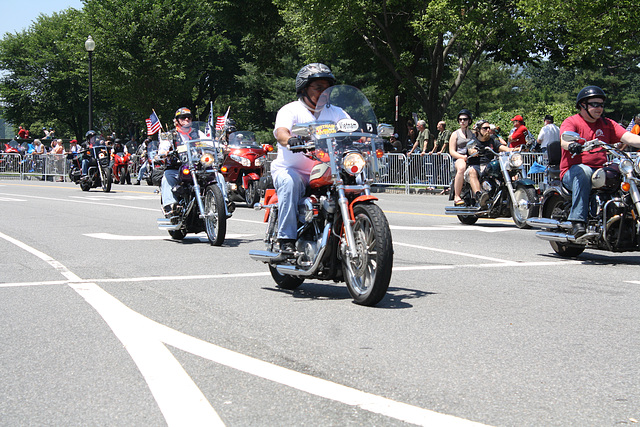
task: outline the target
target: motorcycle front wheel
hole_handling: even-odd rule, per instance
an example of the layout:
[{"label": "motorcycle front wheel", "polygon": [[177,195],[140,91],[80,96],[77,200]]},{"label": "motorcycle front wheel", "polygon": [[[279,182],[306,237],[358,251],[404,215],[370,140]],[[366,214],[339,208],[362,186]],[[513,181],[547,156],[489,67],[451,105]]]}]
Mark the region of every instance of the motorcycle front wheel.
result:
[{"label": "motorcycle front wheel", "polygon": [[101,180],[101,184],[103,192],[110,192],[113,180],[112,179],[112,172],[110,168],[106,168],[104,176],[104,179]]},{"label": "motorcycle front wheel", "polygon": [[533,216],[537,216],[537,209],[536,205],[538,202],[538,198],[535,189],[531,187],[519,187],[514,192],[514,199],[511,208],[512,218],[517,227],[521,229],[527,229],[531,227],[525,221]]},{"label": "motorcycle front wheel", "polygon": [[357,255],[354,259],[343,253],[343,272],[347,287],[356,304],[368,306],[374,306],[385,296],[391,278],[393,259],[392,237],[386,217],[380,208],[373,204],[361,204],[355,206],[353,210],[355,221],[353,227]]},{"label": "motorcycle front wheel", "polygon": [[224,242],[226,231],[226,219],[225,202],[220,188],[216,184],[208,186],[205,193],[204,206],[205,211],[204,218],[206,232],[211,245],[220,246]]},{"label": "motorcycle front wheel", "polygon": [[244,195],[245,201],[251,209],[259,200],[260,196],[258,190],[258,186],[256,181],[249,181],[248,187],[245,191]]}]

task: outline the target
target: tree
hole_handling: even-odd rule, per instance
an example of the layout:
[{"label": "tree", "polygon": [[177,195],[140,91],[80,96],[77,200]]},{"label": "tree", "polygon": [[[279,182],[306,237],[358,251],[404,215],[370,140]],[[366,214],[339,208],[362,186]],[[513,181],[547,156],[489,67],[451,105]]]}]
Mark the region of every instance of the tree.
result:
[{"label": "tree", "polygon": [[533,46],[533,37],[516,25],[517,8],[514,1],[496,0],[473,2],[458,0],[405,1],[395,0],[374,1],[370,0],[349,0],[345,1],[325,0],[308,1],[296,0],[274,0],[283,10],[283,15],[289,24],[288,30],[304,47],[304,51],[309,57],[330,56],[332,52],[355,54],[363,57],[363,49],[378,62],[406,96],[414,98],[427,116],[430,128],[434,129],[462,84],[481,56],[508,62],[524,62],[531,59],[528,55],[529,48]]},{"label": "tree", "polygon": [[60,134],[72,133],[80,139],[88,119],[87,98],[88,94],[87,79],[87,60],[83,45],[86,35],[81,34],[82,30],[81,12],[74,9],[68,9],[60,13],[55,13],[50,16],[41,15],[29,29],[16,34],[7,34],[0,42],[0,66],[6,73],[0,81],[0,93],[6,106],[3,117],[15,125],[24,124],[46,123],[50,126],[56,126]]}]

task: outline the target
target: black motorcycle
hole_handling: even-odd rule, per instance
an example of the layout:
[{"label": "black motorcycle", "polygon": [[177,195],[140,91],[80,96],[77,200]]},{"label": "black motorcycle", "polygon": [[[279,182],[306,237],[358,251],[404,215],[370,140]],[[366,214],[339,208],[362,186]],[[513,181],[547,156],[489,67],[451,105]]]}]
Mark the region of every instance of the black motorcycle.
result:
[{"label": "black motorcycle", "polygon": [[[178,178],[179,182],[173,189],[178,202],[169,217],[157,219],[158,228],[168,231],[172,238],[180,241],[189,233],[197,233],[205,231],[211,244],[218,247],[224,242],[226,231],[226,222],[233,212],[233,204],[229,203],[226,194],[226,185],[223,175],[218,171],[221,160],[220,148],[216,146],[216,141],[204,137],[185,142],[169,154],[168,163],[179,168]],[[198,126],[201,122],[194,122],[191,126]]]},{"label": "black motorcycle", "polygon": [[[80,185],[82,191],[88,191],[92,188],[101,187],[104,192],[110,192],[113,181],[112,175],[110,148],[103,145],[99,145],[85,149],[82,153],[74,154],[69,154],[68,157],[71,163],[71,167],[68,174],[71,181]],[[82,160],[89,160],[88,172],[86,176],[82,176]]]},{"label": "black motorcycle", "polygon": [[[539,195],[534,181],[522,177],[522,169],[523,159],[521,153],[514,151],[498,153],[488,147],[478,147],[475,140],[468,144],[468,150],[470,157],[480,155],[482,150],[487,150],[496,157],[488,163],[479,176],[480,185],[482,190],[488,197],[485,205],[478,205],[470,185],[465,181],[461,193],[461,198],[465,202],[465,206],[457,206],[445,207],[445,213],[449,215],[457,215],[461,223],[469,225],[476,223],[479,218],[488,218],[511,217],[518,228],[530,228],[526,221],[527,219],[538,215],[539,203]],[[453,200],[453,190],[450,191],[450,199]],[[453,189],[453,180],[451,187]]]},{"label": "black motorcycle", "polygon": [[579,255],[586,249],[597,249],[615,252],[636,251],[640,250],[640,192],[637,187],[640,180],[640,158],[632,159],[629,154],[599,140],[587,141],[574,132],[564,132],[561,138],[567,142],[583,142],[583,152],[601,149],[606,151],[610,160],[594,172],[591,178],[592,190],[590,195],[589,214],[586,226],[586,234],[578,237],[571,234],[572,224],[568,219],[572,202],[571,194],[563,185],[560,179],[560,141],[548,145],[549,164],[547,171],[548,186],[543,193],[542,206],[540,217],[532,218],[527,221],[531,226],[547,229],[536,233],[539,238],[549,241],[552,248],[559,255],[565,257],[574,257]]}]

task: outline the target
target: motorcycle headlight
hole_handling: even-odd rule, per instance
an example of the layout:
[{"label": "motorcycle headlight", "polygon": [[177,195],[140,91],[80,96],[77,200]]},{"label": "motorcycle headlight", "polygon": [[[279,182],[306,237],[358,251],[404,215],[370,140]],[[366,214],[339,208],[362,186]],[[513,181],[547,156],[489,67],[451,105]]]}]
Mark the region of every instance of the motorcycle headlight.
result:
[{"label": "motorcycle headlight", "polygon": [[98,156],[100,160],[101,159],[104,159],[106,156],[104,152],[100,152]]},{"label": "motorcycle headlight", "polygon": [[235,161],[239,163],[243,166],[246,167],[250,167],[251,165],[251,161],[248,159],[244,157],[233,154],[230,154],[230,157]]},{"label": "motorcycle headlight", "polygon": [[521,154],[522,153],[512,153],[512,154],[509,160],[510,165],[514,168],[518,168],[522,166],[523,162],[523,158]]},{"label": "motorcycle headlight", "polygon": [[210,168],[214,161],[214,156],[210,153],[205,153],[201,156],[200,160],[201,164],[206,168]]},{"label": "motorcycle headlight", "polygon": [[637,157],[634,163],[634,168],[637,175],[640,175],[640,156],[638,157]]},{"label": "motorcycle headlight", "polygon": [[266,161],[266,156],[261,156],[255,159],[255,165],[258,167],[262,166]]},{"label": "motorcycle headlight", "polygon": [[631,176],[633,172],[634,168],[634,165],[632,161],[628,159],[625,159],[620,162],[619,168],[622,174],[626,176]]},{"label": "motorcycle headlight", "polygon": [[345,155],[343,159],[343,166],[346,171],[350,174],[355,176],[361,172],[365,166],[366,162],[361,153],[352,152]]}]

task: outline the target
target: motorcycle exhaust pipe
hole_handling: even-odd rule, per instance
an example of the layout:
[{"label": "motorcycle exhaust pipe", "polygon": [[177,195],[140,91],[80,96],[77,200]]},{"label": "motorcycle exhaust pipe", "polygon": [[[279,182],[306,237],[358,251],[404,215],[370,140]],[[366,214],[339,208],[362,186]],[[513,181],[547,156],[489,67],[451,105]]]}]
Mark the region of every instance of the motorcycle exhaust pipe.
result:
[{"label": "motorcycle exhaust pipe", "polygon": [[538,231],[540,232],[536,232],[536,236],[544,240],[551,241],[553,241],[561,243],[570,243],[569,239],[567,234],[563,233],[543,231]]},{"label": "motorcycle exhaust pipe", "polygon": [[321,248],[316,255],[313,265],[308,269],[301,269],[296,266],[288,265],[277,265],[276,268],[279,273],[302,277],[307,277],[315,274],[320,264],[327,247],[327,243],[331,232],[331,225],[327,224],[324,229],[322,238],[320,246]]},{"label": "motorcycle exhaust pipe", "polygon": [[571,230],[572,226],[571,222],[567,221],[563,222],[549,218],[543,218],[538,217],[534,218],[530,218],[526,220],[527,224],[533,227],[541,228],[552,229],[560,228],[564,230]]}]

